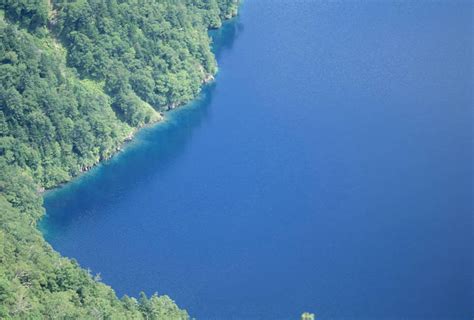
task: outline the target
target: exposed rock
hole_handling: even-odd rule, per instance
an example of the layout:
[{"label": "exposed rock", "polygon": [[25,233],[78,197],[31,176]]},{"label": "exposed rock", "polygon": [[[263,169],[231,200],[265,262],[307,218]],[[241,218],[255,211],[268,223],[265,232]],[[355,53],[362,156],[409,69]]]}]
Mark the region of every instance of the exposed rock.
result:
[{"label": "exposed rock", "polygon": [[206,74],[202,82],[202,83],[206,84],[214,81],[215,79],[214,75],[210,74]]}]

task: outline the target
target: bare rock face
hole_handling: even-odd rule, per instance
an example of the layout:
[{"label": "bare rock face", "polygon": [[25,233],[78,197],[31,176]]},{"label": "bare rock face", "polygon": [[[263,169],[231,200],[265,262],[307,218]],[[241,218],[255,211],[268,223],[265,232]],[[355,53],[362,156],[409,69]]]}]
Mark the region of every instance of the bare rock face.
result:
[{"label": "bare rock face", "polygon": [[214,81],[215,79],[214,75],[210,74],[207,74],[204,78],[202,82],[205,84],[209,83]]}]

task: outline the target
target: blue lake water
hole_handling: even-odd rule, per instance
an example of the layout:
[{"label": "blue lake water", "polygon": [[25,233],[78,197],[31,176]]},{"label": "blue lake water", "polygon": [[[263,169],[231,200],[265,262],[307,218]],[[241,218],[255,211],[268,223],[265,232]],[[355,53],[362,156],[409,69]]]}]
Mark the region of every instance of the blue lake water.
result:
[{"label": "blue lake water", "polygon": [[113,287],[119,295],[136,295],[140,292],[168,294],[198,319],[298,319],[303,310],[316,313],[319,319],[472,319],[473,315],[473,13],[473,2],[447,1],[339,2],[246,0],[239,17],[214,34],[220,70],[215,84],[205,89],[202,99],[191,105],[168,114],[166,123],[142,131],[119,155],[62,188],[48,193],[44,198],[48,216],[41,222],[47,239],[60,253],[74,258]]}]

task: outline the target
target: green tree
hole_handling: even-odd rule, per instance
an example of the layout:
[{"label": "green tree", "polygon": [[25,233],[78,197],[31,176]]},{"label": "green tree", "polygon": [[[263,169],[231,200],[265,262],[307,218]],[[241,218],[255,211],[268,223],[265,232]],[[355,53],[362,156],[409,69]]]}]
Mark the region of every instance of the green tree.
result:
[{"label": "green tree", "polygon": [[235,15],[237,4],[234,0],[141,1],[101,0],[50,1],[46,0],[3,0],[0,7],[0,203],[0,319],[189,319],[187,312],[181,309],[167,296],[153,295],[149,298],[142,294],[139,299],[125,297],[119,300],[111,289],[72,260],[60,257],[43,238],[35,225],[44,213],[40,191],[67,181],[116,152],[138,127],[161,120],[160,112],[185,103],[197,96],[203,83],[217,71],[207,30],[221,25],[223,19]]}]

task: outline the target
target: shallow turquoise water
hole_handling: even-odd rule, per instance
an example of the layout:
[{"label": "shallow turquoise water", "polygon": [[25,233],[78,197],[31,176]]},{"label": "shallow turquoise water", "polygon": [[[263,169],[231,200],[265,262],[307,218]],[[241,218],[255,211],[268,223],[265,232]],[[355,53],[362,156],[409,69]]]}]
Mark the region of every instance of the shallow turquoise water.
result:
[{"label": "shallow turquoise water", "polygon": [[473,93],[473,19],[471,2],[338,2],[246,0],[240,17],[215,36],[220,69],[215,85],[208,87],[200,101],[169,114],[166,123],[142,131],[123,153],[64,187],[45,195],[47,217],[42,224],[49,242],[62,254],[73,257],[115,288],[118,294],[137,295],[140,290],[168,294],[198,319],[297,319],[303,311],[316,312],[319,319],[471,319],[473,315],[473,166]]}]

